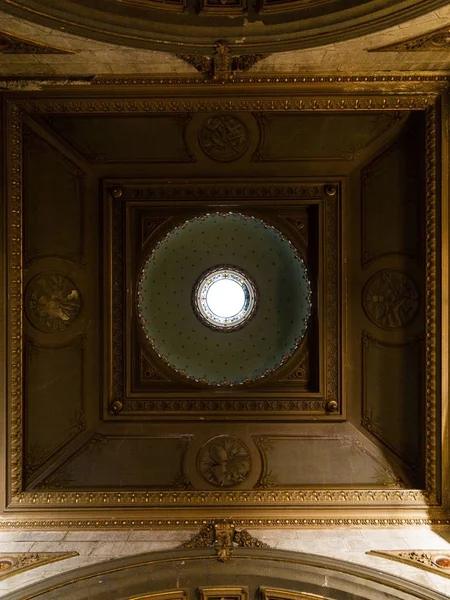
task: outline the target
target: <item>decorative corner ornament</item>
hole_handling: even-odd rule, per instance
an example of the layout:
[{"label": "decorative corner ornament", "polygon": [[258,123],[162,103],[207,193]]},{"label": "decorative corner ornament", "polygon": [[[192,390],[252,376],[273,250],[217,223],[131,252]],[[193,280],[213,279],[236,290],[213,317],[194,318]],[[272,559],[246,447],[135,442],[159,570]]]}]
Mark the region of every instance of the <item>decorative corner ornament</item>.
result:
[{"label": "decorative corner ornament", "polygon": [[32,41],[24,38],[18,37],[7,32],[0,31],[0,54],[76,54],[72,51],[66,50]]},{"label": "decorative corner ornament", "polygon": [[205,79],[227,80],[233,77],[234,73],[247,71],[258,62],[269,56],[269,54],[252,54],[233,56],[232,51],[228,44],[223,41],[216,42],[216,48],[212,56],[176,54],[177,57],[195,67],[199,72],[204,74]]},{"label": "decorative corner ornament", "polygon": [[31,553],[33,552],[26,552],[22,553],[0,553],[0,581],[9,577],[30,569],[54,562],[73,557],[78,556],[78,552],[65,552],[61,553],[47,552]]},{"label": "decorative corner ornament", "polygon": [[393,550],[391,551],[368,551],[367,554],[399,562],[425,570],[432,573],[441,575],[450,579],[450,552],[443,550]]},{"label": "decorative corner ornament", "polygon": [[368,49],[368,52],[403,52],[426,51],[444,51],[450,47],[450,25],[409,39],[376,48]]},{"label": "decorative corner ornament", "polygon": [[226,562],[231,559],[233,547],[257,548],[269,548],[269,546],[255,538],[247,530],[236,530],[233,520],[215,520],[202,529],[188,541],[180,545],[179,548],[194,548],[215,547],[218,561],[222,562]]}]

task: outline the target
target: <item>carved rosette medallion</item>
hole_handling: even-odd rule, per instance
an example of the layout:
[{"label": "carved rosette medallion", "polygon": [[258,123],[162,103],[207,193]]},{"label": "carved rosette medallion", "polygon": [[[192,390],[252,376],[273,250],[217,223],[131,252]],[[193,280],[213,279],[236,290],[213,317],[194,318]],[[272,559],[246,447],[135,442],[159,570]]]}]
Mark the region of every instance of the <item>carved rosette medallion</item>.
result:
[{"label": "carved rosette medallion", "polygon": [[235,160],[244,154],[248,148],[249,144],[249,137],[248,132],[243,122],[238,118],[233,115],[223,114],[219,114],[208,118],[203,124],[200,130],[199,137],[199,142],[202,149],[206,155],[215,160],[227,162]]},{"label": "carved rosette medallion", "polygon": [[405,327],[414,319],[419,307],[419,292],[413,280],[406,274],[400,271],[387,269],[376,273],[367,283],[363,292],[363,307],[368,318],[376,325],[382,328],[391,330]]},{"label": "carved rosette medallion", "polygon": [[27,315],[33,326],[44,332],[54,332],[67,329],[76,319],[81,309],[81,294],[75,283],[68,277],[56,273],[48,272],[40,274],[33,278],[28,286],[25,303]]},{"label": "carved rosette medallion", "polygon": [[238,484],[246,479],[250,471],[250,454],[247,448],[242,441],[237,438],[230,436],[217,436],[206,442],[199,452],[197,460],[198,470],[207,482],[215,486],[222,487],[230,487]]}]

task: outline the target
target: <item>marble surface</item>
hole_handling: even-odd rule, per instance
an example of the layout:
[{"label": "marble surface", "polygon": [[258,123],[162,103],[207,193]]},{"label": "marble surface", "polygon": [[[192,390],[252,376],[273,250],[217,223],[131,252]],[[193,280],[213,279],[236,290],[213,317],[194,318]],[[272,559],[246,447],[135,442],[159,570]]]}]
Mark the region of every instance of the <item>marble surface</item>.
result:
[{"label": "marble surface", "polygon": [[[169,74],[192,75],[197,73],[194,67],[171,54],[130,48],[103,43],[69,34],[61,30],[55,30],[25,21],[0,11],[0,30],[40,43],[71,51],[75,54],[31,55],[22,54],[16,55],[0,54],[0,77],[65,77],[88,77],[94,75],[136,75]],[[252,73],[269,74],[276,72],[289,73],[357,73],[380,72],[389,70],[402,71],[447,71],[450,67],[450,55],[448,50],[428,52],[381,52],[371,53],[367,50],[408,39],[448,25],[450,21],[450,4],[441,8],[382,31],[335,44],[330,44],[315,48],[272,54],[252,67]],[[0,82],[0,86],[7,86],[5,82]]]},{"label": "marble surface", "polygon": [[[417,568],[366,554],[370,550],[402,550],[415,549],[450,550],[450,530],[441,529],[434,531],[425,527],[416,527],[401,529],[354,529],[250,530],[253,535],[273,548],[322,555],[368,566],[383,572],[398,576],[450,596],[450,579],[423,571]],[[0,581],[0,598],[10,592],[66,571],[124,556],[173,549],[194,535],[195,531],[176,530],[80,531],[0,531],[0,552],[29,551],[33,552],[46,551],[50,552],[77,551],[79,556],[36,568]]]}]

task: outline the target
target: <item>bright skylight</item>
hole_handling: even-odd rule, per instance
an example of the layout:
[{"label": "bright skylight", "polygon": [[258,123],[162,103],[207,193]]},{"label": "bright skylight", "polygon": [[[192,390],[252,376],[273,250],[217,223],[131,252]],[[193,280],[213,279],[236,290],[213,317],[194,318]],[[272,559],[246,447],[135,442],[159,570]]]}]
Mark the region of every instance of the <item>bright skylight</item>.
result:
[{"label": "bright skylight", "polygon": [[228,279],[221,279],[212,284],[207,293],[207,303],[211,311],[218,316],[224,318],[228,318],[233,316],[240,312],[244,307],[246,298],[243,287],[236,281]]}]

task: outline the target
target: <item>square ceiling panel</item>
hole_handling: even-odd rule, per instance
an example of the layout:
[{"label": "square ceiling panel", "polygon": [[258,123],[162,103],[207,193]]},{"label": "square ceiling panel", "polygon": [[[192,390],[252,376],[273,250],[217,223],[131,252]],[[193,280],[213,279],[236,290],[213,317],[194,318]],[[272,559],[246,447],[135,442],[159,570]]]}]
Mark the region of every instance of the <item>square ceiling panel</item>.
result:
[{"label": "square ceiling panel", "polygon": [[[102,511],[123,523],[190,522],[202,517],[232,515],[246,522],[301,524],[409,520],[445,518],[445,500],[441,493],[439,453],[441,297],[447,284],[440,267],[440,196],[440,109],[438,88],[412,89],[400,95],[369,91],[364,98],[344,93],[336,82],[327,96],[318,90],[313,100],[300,85],[285,86],[286,98],[261,96],[261,85],[247,86],[248,99],[223,98],[209,85],[199,86],[195,95],[182,85],[158,88],[158,98],[132,99],[102,95],[13,97],[8,98],[8,329],[8,493],[3,514],[17,520],[68,519],[80,509],[79,523],[94,519],[108,527]],[[237,286],[240,305],[233,309],[223,290],[214,297],[218,282]]]}]

